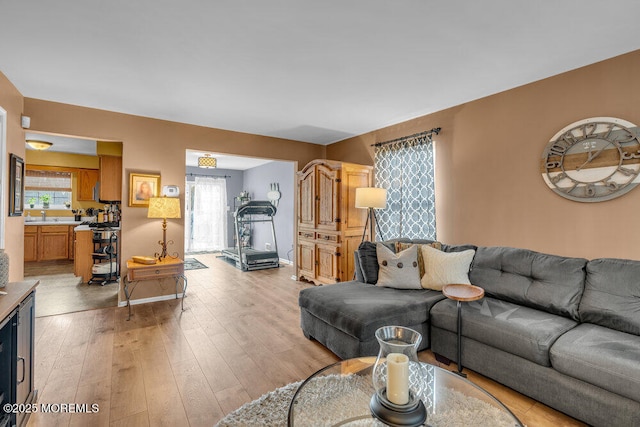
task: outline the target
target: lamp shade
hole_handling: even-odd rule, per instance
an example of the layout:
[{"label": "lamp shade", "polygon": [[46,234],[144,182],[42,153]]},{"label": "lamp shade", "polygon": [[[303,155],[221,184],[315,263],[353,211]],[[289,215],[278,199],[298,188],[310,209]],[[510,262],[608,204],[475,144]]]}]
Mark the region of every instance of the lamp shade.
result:
[{"label": "lamp shade", "polygon": [[33,149],[38,150],[45,150],[49,148],[53,145],[51,142],[36,140],[28,140],[27,139],[26,144]]},{"label": "lamp shade", "polygon": [[386,208],[386,202],[387,190],[383,188],[371,187],[364,187],[360,188],[356,188],[355,193],[355,208],[373,208],[382,209]]},{"label": "lamp shade", "polygon": [[149,199],[148,214],[148,218],[181,218],[180,200],[178,198],[160,197],[153,197]]},{"label": "lamp shade", "polygon": [[217,159],[213,157],[206,153],[204,157],[199,157],[198,160],[198,167],[203,168],[216,168],[217,166]]}]

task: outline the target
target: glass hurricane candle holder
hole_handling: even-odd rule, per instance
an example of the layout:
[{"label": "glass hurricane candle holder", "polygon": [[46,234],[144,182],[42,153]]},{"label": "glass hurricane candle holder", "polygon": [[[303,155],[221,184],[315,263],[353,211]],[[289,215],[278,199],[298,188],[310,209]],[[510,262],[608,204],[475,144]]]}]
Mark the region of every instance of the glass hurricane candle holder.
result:
[{"label": "glass hurricane candle holder", "polygon": [[381,347],[373,368],[372,377],[375,391],[370,402],[370,408],[373,415],[386,424],[393,426],[420,426],[426,422],[426,410],[422,400],[423,394],[426,384],[427,373],[417,356],[417,350],[422,338],[421,334],[414,330],[398,326],[386,326],[378,329],[375,335]]}]

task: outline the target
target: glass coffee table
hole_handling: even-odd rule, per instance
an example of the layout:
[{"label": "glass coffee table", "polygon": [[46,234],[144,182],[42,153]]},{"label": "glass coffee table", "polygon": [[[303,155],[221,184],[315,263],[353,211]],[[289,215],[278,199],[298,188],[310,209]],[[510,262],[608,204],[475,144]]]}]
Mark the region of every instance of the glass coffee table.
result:
[{"label": "glass coffee table", "polygon": [[[373,417],[369,408],[369,403],[374,392],[371,375],[376,358],[372,357],[345,360],[328,366],[315,373],[302,383],[294,395],[289,408],[288,419],[288,426],[384,426],[381,422]],[[467,380],[449,371],[423,362],[427,374],[425,380],[425,391],[422,399],[427,410],[426,425],[435,427],[468,425],[473,426],[484,425],[514,427],[523,426],[514,414],[491,394]]]}]

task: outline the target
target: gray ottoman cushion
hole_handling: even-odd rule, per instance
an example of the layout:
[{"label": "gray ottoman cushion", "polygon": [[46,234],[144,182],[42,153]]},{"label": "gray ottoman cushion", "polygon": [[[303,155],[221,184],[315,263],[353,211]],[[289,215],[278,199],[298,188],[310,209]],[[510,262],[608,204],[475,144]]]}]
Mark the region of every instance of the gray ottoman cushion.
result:
[{"label": "gray ottoman cushion", "polygon": [[[564,317],[488,297],[472,302],[466,302],[462,304],[462,335],[482,343],[519,356],[544,366],[550,366],[549,350],[558,337],[578,324],[574,321]],[[452,332],[457,332],[457,307],[455,301],[447,299],[439,302],[432,308],[430,320],[433,326]]]},{"label": "gray ottoman cushion", "polygon": [[429,317],[429,311],[433,304],[444,298],[441,292],[426,290],[401,290],[376,286],[357,282],[346,282],[340,284],[303,289],[299,295],[299,305],[314,316],[351,336],[358,338],[362,341],[372,338],[379,327],[387,325],[407,326],[420,324],[426,322]]},{"label": "gray ottoman cushion", "polygon": [[539,253],[531,250],[502,247],[478,247],[469,276],[472,284],[482,287],[487,295],[508,301],[578,320],[578,308],[584,287],[586,259],[578,258],[569,258]]},{"label": "gray ottoman cushion", "polygon": [[589,262],[586,268],[587,274],[584,295],[580,304],[580,317],[582,322],[596,324],[640,336],[640,261],[617,259],[597,259]]},{"label": "gray ottoman cushion", "polygon": [[640,402],[640,337],[591,324],[581,324],[558,339],[551,349],[551,359],[552,365],[557,371],[603,388],[610,391]]}]

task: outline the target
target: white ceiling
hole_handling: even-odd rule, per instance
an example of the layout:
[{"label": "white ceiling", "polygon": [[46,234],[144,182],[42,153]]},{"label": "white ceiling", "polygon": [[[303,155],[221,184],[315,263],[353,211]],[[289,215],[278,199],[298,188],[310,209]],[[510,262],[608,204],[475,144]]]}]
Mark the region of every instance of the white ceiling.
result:
[{"label": "white ceiling", "polygon": [[[29,132],[25,132],[25,140],[34,140],[50,142],[54,145],[47,149],[47,152],[63,152],[96,156],[97,154],[97,141],[93,140],[75,137],[70,137],[39,133]],[[25,149],[31,149],[27,144]]]},{"label": "white ceiling", "polygon": [[111,1],[61,0],[33,0],[0,2],[0,69],[24,96],[218,128],[326,144],[476,99],[640,48],[639,0],[349,0],[194,0],[187,2],[164,0]]}]

